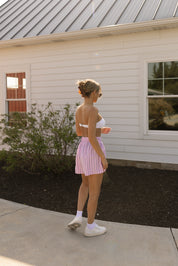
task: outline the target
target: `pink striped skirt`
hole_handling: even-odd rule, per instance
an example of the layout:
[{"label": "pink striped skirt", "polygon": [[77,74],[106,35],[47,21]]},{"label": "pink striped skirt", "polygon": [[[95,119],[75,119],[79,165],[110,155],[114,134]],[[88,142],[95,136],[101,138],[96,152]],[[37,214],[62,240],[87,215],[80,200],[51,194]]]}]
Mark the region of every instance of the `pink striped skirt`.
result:
[{"label": "pink striped skirt", "polygon": [[[99,174],[105,172],[105,170],[104,170],[101,162],[101,158],[96,152],[92,146],[88,138],[89,137],[82,137],[82,138],[77,150],[76,158],[75,173],[78,174],[83,174],[86,176],[92,175],[95,174]],[[98,142],[102,150],[106,157],[105,147],[101,139],[101,137],[97,137]]]}]

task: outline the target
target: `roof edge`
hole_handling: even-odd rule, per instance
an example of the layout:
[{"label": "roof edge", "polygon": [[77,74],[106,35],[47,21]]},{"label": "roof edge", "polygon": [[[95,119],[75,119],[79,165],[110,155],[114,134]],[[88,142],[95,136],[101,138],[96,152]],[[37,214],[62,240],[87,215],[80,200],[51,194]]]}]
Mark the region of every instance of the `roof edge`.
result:
[{"label": "roof edge", "polygon": [[120,34],[124,34],[142,32],[146,31],[159,30],[174,28],[178,27],[178,18],[176,17],[174,18],[173,18],[157,20],[141,22],[132,23],[128,24],[124,24],[112,25],[104,27],[88,29],[77,31],[69,32],[65,32],[54,34],[23,38],[19,39],[1,40],[0,43],[0,48],[17,47],[19,47],[29,45],[34,45],[43,43],[56,42],[63,42],[69,40],[74,40],[88,38],[103,37],[108,36],[112,36]]}]

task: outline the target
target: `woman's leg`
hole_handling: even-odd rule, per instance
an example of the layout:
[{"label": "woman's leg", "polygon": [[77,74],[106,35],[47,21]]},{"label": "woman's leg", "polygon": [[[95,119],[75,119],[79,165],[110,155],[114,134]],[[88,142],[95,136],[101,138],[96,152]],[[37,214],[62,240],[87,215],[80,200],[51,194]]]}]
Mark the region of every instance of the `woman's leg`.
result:
[{"label": "woman's leg", "polygon": [[79,211],[83,211],[83,209],[85,205],[86,201],[88,197],[89,187],[88,176],[85,176],[83,173],[82,176],[82,181],[81,185],[79,189],[78,195],[78,199],[77,210]]},{"label": "woman's leg", "polygon": [[82,182],[79,189],[78,196],[77,212],[75,217],[74,218],[68,225],[68,227],[72,230],[76,230],[82,223],[82,212],[85,205],[86,201],[88,197],[89,188],[88,185],[88,177],[83,174],[82,175]]},{"label": "woman's leg", "polygon": [[94,221],[97,208],[99,195],[100,195],[101,186],[103,178],[103,173],[101,174],[92,175],[88,177],[89,185],[89,196],[87,208],[88,216],[88,224],[92,224]]}]

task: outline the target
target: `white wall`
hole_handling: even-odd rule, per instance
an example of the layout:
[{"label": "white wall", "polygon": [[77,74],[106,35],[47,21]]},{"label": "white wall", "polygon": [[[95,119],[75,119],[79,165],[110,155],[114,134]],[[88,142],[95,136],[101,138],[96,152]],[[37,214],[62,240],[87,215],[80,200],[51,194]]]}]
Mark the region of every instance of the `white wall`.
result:
[{"label": "white wall", "polygon": [[151,32],[147,32],[116,36],[74,41],[22,47],[17,47],[5,49],[0,49],[0,112],[4,112],[5,73],[10,72],[15,72],[19,69],[23,69],[27,71],[28,87],[28,101],[29,105],[34,102],[46,104],[49,100],[57,106],[64,103],[74,103],[82,100],[75,85],[76,80],[80,79],[91,78],[96,80],[102,84],[103,96],[97,104],[100,112],[106,120],[108,126],[112,127],[111,135],[103,136],[103,140],[105,144],[108,158],[140,161],[144,161],[168,163],[178,163],[178,134],[172,136],[169,134],[149,134],[145,131],[146,125],[146,106],[145,95],[147,83],[146,74],[146,66],[148,61],[161,61],[178,60],[178,29],[171,29]]}]

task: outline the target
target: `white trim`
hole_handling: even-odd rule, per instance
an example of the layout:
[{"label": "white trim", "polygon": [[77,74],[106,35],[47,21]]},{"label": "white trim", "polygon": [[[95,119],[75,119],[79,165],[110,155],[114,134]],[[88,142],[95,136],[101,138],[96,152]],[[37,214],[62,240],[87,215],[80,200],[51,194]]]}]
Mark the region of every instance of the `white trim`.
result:
[{"label": "white trim", "polygon": [[22,101],[26,101],[28,99],[24,98],[16,98],[12,99],[6,99],[7,102],[14,101],[19,101],[17,102]]},{"label": "white trim", "polygon": [[[141,86],[140,93],[140,122],[141,128],[140,130],[142,139],[153,140],[168,140],[173,141],[178,139],[178,131],[169,131],[157,130],[159,131],[153,130],[149,130],[148,127],[148,103],[147,99],[148,97],[147,93],[148,73],[148,63],[159,62],[161,62],[178,61],[177,57],[173,55],[169,56],[161,55],[155,55],[151,54],[150,57],[148,54],[147,56],[141,55],[143,56],[140,62],[140,68],[141,78],[140,82]],[[168,98],[168,95],[164,97]]]},{"label": "white trim", "polygon": [[7,113],[7,107],[6,102],[11,100],[9,98],[7,101],[6,96],[6,74],[9,73],[20,73],[25,72],[26,76],[26,80],[27,82],[26,87],[27,85],[26,94],[26,99],[16,99],[19,100],[26,100],[27,106],[27,111],[28,113],[31,109],[31,95],[30,90],[31,92],[31,88],[30,83],[31,85],[30,78],[30,64],[24,64],[20,65],[12,65],[8,66],[6,65],[2,66],[2,74],[3,78],[2,91],[2,108],[3,114]]},{"label": "white trim", "polygon": [[170,95],[163,95],[159,94],[161,95],[147,95],[147,98],[178,98],[178,95],[177,94],[173,95],[174,94]]}]

